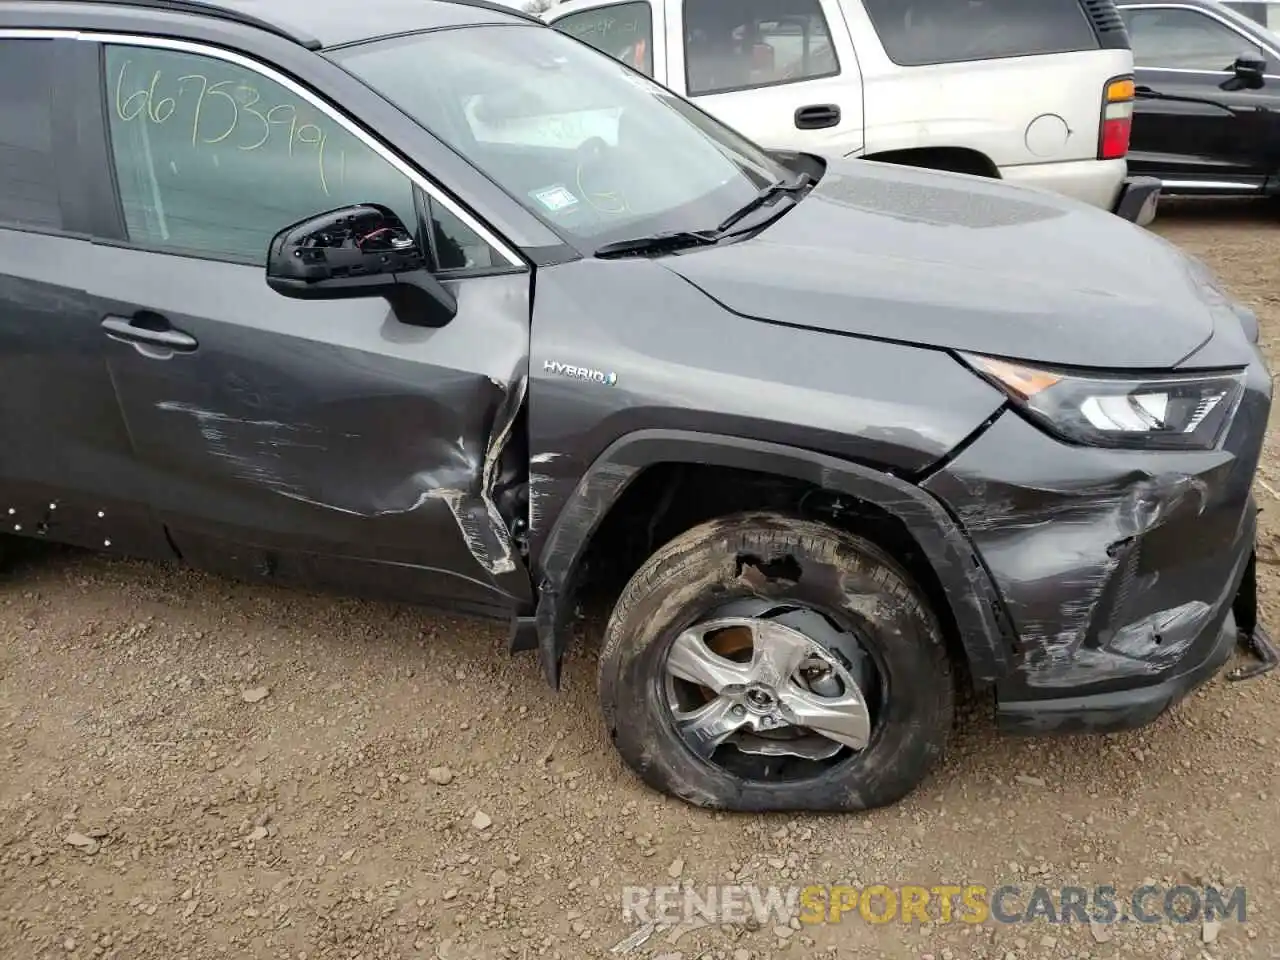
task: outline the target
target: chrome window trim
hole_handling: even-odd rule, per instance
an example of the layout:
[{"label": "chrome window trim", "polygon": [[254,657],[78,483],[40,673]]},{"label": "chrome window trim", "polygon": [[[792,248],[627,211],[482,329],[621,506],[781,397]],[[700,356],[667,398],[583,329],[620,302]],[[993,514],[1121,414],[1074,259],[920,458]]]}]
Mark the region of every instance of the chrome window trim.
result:
[{"label": "chrome window trim", "polygon": [[[1189,74],[1203,76],[1226,77],[1233,75],[1231,71],[1216,71],[1150,66],[1135,67],[1135,69],[1155,70],[1164,73]],[[1264,77],[1270,79],[1280,79],[1280,75],[1264,74]]]},{"label": "chrome window trim", "polygon": [[502,256],[510,266],[527,269],[528,265],[512,248],[441,191],[410,164],[335,105],[267,64],[250,57],[215,46],[194,41],[111,32],[61,29],[0,28],[0,39],[64,39],[163,49],[207,57],[229,63],[266,77],[307,102],[337,123],[378,155],[425,193],[452,213]]}]

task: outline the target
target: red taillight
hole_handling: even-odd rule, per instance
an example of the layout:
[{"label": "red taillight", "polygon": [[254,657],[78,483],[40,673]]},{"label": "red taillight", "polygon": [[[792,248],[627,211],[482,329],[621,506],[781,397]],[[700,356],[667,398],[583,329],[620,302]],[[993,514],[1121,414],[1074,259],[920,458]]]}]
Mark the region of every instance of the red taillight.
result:
[{"label": "red taillight", "polygon": [[1132,122],[1135,85],[1131,76],[1109,80],[1104,90],[1098,158],[1104,160],[1124,158],[1129,150]]},{"label": "red taillight", "polygon": [[1103,122],[1100,144],[1099,159],[1107,160],[1125,158],[1129,149],[1132,121],[1131,115],[1119,118],[1105,118]]}]

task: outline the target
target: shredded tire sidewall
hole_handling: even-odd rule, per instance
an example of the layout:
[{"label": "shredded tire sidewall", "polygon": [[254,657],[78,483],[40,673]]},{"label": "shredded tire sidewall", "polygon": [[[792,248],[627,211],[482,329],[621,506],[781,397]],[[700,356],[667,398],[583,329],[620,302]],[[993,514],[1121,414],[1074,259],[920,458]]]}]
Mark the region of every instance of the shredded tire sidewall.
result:
[{"label": "shredded tire sidewall", "polygon": [[[863,539],[814,522],[762,513],[713,521],[689,531],[658,551],[635,575],[622,594],[609,621],[599,669],[601,707],[613,741],[627,763],[650,785],[700,806],[748,810],[863,810],[894,802],[912,790],[941,758],[952,723],[954,696],[950,665],[939,628],[907,574],[879,548]],[[868,747],[816,777],[795,781],[748,781],[697,757],[679,737],[661,691],[667,649],[681,631],[706,617],[711,608],[740,597],[760,597],[790,601],[827,612],[857,630],[889,691]],[[800,563],[799,581],[770,579],[740,558],[768,560],[786,556]]]}]

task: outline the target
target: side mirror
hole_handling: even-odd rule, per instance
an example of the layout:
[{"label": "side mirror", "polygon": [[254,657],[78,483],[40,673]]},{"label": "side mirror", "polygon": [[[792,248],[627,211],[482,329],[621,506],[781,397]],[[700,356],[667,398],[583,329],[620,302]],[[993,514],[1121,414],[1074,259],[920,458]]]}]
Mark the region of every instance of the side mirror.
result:
[{"label": "side mirror", "polygon": [[401,322],[422,326],[441,326],[457,315],[456,299],[431,273],[413,235],[389,208],[376,204],[363,204],[334,209],[308,218],[282,229],[269,243],[266,270],[267,284],[280,295],[296,299],[319,300],[380,296],[390,300]]},{"label": "side mirror", "polygon": [[1221,87],[1226,90],[1259,89],[1265,85],[1265,75],[1267,68],[1267,61],[1259,56],[1256,52],[1250,51],[1238,57],[1233,63],[1231,68],[1233,75]]}]

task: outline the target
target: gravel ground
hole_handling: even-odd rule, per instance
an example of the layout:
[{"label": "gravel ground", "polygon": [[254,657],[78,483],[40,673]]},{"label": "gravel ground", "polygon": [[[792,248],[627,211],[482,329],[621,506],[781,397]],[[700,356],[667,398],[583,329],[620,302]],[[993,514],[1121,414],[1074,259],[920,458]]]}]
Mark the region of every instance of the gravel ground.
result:
[{"label": "gravel ground", "polygon": [[[532,657],[508,658],[502,628],[413,609],[251,587],[181,570],[56,550],[20,559],[0,585],[0,958],[61,957],[467,958],[602,957],[639,926],[621,915],[621,887],[630,884],[975,884],[1159,886],[1246,884],[1249,920],[1243,924],[870,924],[853,915],[836,925],[687,924],[660,930],[622,956],[720,960],[814,956],[938,958],[1272,957],[1280,955],[1275,824],[1280,717],[1276,676],[1234,686],[1218,679],[1145,731],[1103,738],[1016,740],[995,737],[987,709],[968,712],[943,769],[904,804],[862,817],[727,816],[701,812],[646,791],[620,766],[597,719],[592,643],[574,655],[560,696],[549,692]],[[1280,370],[1280,260],[1265,252],[1280,236],[1275,210],[1215,205],[1163,211],[1157,230],[1211,262],[1237,294],[1259,309],[1271,362]],[[1264,560],[1279,562],[1280,466],[1273,441],[1262,471]],[[1264,608],[1276,625],[1277,566],[1262,567]]]}]

